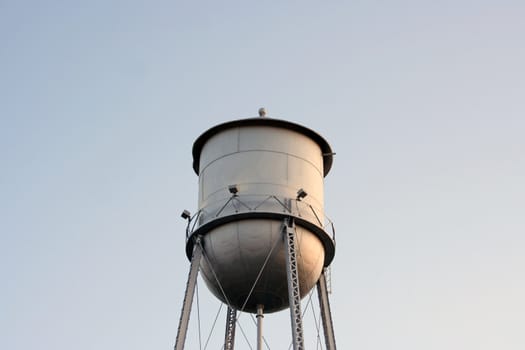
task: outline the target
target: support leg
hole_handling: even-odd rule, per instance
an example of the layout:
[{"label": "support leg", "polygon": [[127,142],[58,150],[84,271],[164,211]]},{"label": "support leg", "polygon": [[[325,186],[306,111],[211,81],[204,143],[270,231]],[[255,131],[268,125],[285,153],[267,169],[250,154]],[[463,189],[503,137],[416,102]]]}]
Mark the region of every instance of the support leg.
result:
[{"label": "support leg", "polygon": [[328,295],[327,285],[324,270],[324,268],[317,283],[317,289],[322,320],[325,338],[326,350],[336,350],[335,337]]},{"label": "support leg", "polygon": [[257,321],[257,350],[262,350],[263,348],[263,342],[262,325],[264,316],[263,311],[263,305],[257,305],[257,317],[256,315]]},{"label": "support leg", "polygon": [[304,350],[304,342],[302,320],[299,279],[296,252],[296,242],[295,225],[293,219],[290,218],[284,222],[284,235],[286,251],[286,261],[288,286],[289,304],[291,319],[293,346],[294,350]]},{"label": "support leg", "polygon": [[173,350],[183,350],[190,316],[192,304],[200,262],[202,255],[202,247],[199,237],[195,243],[190,266],[190,271],[188,277],[181,315],[178,328],[176,342]]},{"label": "support leg", "polygon": [[227,314],[226,326],[225,339],[224,350],[233,350],[234,348],[235,332],[236,324],[237,310],[230,307],[228,307]]}]

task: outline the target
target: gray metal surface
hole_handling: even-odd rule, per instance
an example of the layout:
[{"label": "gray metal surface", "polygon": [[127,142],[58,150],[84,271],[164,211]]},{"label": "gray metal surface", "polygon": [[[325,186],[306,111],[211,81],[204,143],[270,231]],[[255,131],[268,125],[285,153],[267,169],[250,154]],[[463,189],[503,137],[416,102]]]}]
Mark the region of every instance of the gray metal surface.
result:
[{"label": "gray metal surface", "polygon": [[[255,219],[234,221],[221,225],[219,230],[214,230],[202,237],[206,258],[201,260],[201,276],[210,290],[217,298],[239,310],[256,313],[257,304],[263,304],[265,313],[272,313],[286,308],[289,304],[286,268],[286,249],[282,234],[282,225],[283,219]],[[303,227],[297,226],[296,231],[298,239],[296,244],[301,253],[297,260],[298,277],[301,281],[300,288],[301,297],[305,296],[315,285],[323,267],[325,251],[321,242],[315,234]],[[256,285],[252,289],[254,282],[258,279]]]},{"label": "gray metal surface", "polygon": [[[323,206],[324,197],[323,182],[323,158],[321,150],[316,142],[302,134],[286,129],[260,126],[256,127],[246,127],[223,131],[209,139],[202,149],[199,179],[199,209],[205,209],[200,218],[203,224],[216,218],[213,214],[217,212],[231,196],[228,187],[233,184],[237,185],[239,195],[243,195],[243,202],[249,207],[254,207],[265,196],[271,194],[282,200],[296,197],[298,189],[303,188],[308,194],[307,202],[322,216],[324,215]],[[266,206],[266,211],[282,212],[281,204],[269,201]],[[318,225],[318,220],[312,213],[305,212],[303,217]],[[229,215],[226,211],[220,215]],[[231,212],[236,212],[233,206]]]},{"label": "gray metal surface", "polygon": [[257,350],[263,350],[263,314],[290,308],[293,350],[304,350],[304,345],[301,300],[317,283],[327,348],[335,350],[335,342],[323,268],[329,266],[335,254],[335,231],[332,223],[324,214],[324,178],[331,169],[334,154],[325,139],[313,130],[291,122],[264,117],[231,121],[212,127],[196,140],[193,147],[193,168],[199,176],[198,209],[192,217],[188,212],[182,216],[188,219],[186,241],[186,253],[191,262],[175,349],[183,350],[199,265],[203,280],[214,295],[228,305],[224,345],[224,350],[234,350],[237,311],[257,313]]},{"label": "gray metal surface", "polygon": [[194,143],[192,152],[194,161],[193,163],[193,167],[196,173],[199,174],[200,166],[200,157],[203,146],[213,136],[226,130],[249,126],[271,126],[284,129],[292,130],[302,134],[312,139],[317,143],[323,152],[324,174],[325,176],[330,171],[333,160],[333,153],[331,148],[327,141],[320,135],[316,132],[304,126],[285,120],[270,118],[249,118],[247,119],[243,119],[230,121],[214,126],[202,134]]},{"label": "gray metal surface", "polygon": [[286,264],[290,310],[293,346],[294,350],[304,350],[304,343],[301,306],[300,289],[300,280],[298,274],[297,264],[296,235],[293,219],[289,219],[284,222],[284,227],[283,231],[286,248]]},{"label": "gray metal surface", "polygon": [[335,335],[333,326],[333,322],[331,312],[329,301],[327,283],[325,276],[325,272],[323,271],[317,283],[317,289],[318,295],[322,321],[325,338],[326,350],[336,350]]},{"label": "gray metal surface", "polygon": [[191,311],[192,304],[199,267],[202,255],[202,247],[200,243],[200,238],[197,237],[197,241],[194,247],[193,255],[191,260],[190,269],[188,276],[184,298],[177,334],[174,350],[183,350]]},{"label": "gray metal surface", "polygon": [[[333,154],[329,145],[319,134],[298,124],[270,118],[255,118],[239,120],[221,124],[208,130],[195,141],[193,149],[194,167],[199,176],[199,206],[191,235],[186,248],[187,252],[193,251],[191,236],[197,234],[203,236],[203,246],[209,262],[202,260],[201,265],[202,275],[208,287],[221,300],[229,299],[231,307],[241,308],[253,283],[258,276],[269,250],[280,237],[280,226],[285,217],[295,217],[302,255],[298,262],[298,276],[301,280],[300,296],[304,296],[315,285],[323,266],[327,266],[333,259],[335,247],[332,237],[326,232],[327,222],[324,210],[324,190],[323,181],[331,166]],[[288,307],[284,260],[285,248],[282,244],[275,252],[249,298],[244,311],[256,313],[256,304],[263,304],[266,314]],[[297,197],[300,189],[307,193],[307,197]],[[211,276],[212,264],[217,276]],[[219,284],[223,286],[224,293],[219,289]]]}]

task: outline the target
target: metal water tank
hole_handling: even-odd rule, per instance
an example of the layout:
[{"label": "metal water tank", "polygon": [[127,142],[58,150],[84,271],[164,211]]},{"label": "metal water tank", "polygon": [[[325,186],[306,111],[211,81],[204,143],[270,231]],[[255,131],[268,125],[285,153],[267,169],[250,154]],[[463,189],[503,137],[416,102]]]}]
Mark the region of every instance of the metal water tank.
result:
[{"label": "metal water tank", "polygon": [[199,209],[187,239],[186,252],[190,259],[197,236],[201,240],[204,257],[201,261],[201,275],[211,291],[216,297],[238,310],[255,313],[258,305],[263,305],[266,314],[289,307],[283,230],[286,220],[293,219],[297,242],[297,258],[301,298],[308,293],[316,283],[323,268],[330,264],[335,254],[333,227],[325,215],[323,206],[324,196],[323,180],[330,170],[334,158],[331,148],[325,139],[314,131],[301,125],[284,120],[262,117],[230,121],[211,128],[198,137],[193,146],[193,167],[199,178]]}]

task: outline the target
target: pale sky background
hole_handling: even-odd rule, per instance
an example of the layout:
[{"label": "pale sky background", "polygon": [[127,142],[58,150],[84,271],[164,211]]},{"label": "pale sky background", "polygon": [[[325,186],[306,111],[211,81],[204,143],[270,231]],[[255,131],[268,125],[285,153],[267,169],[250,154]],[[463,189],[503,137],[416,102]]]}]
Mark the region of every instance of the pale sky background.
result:
[{"label": "pale sky background", "polygon": [[[258,107],[266,106],[269,115],[302,124],[322,133],[337,153],[331,173],[326,178],[326,209],[337,228],[337,251],[332,270],[332,304],[338,348],[361,350],[525,350],[525,2],[504,0],[384,1],[48,1],[0,0],[0,349],[44,349],[48,350],[173,349],[189,262],[184,255],[184,222],[179,216],[182,209],[196,210],[198,180],[191,167],[191,144],[203,131],[223,121],[256,116]],[[288,313],[265,317],[265,334],[271,349],[287,349],[289,338]],[[200,320],[209,329],[219,305],[200,282]],[[221,349],[225,317],[220,316],[215,334],[218,340],[207,349]],[[187,349],[199,349],[193,312]],[[238,333],[238,349],[250,349]],[[255,327],[248,322],[243,327],[252,335]]]}]

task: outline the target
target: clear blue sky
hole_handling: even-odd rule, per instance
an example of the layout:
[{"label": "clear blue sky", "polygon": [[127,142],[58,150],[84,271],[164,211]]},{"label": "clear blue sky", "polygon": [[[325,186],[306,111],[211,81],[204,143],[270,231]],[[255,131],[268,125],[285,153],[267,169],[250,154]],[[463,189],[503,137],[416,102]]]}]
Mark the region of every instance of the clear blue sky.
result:
[{"label": "clear blue sky", "polygon": [[[178,216],[184,208],[194,211],[197,204],[197,179],[191,167],[191,147],[194,139],[211,126],[227,120],[255,116],[258,108],[265,105],[270,115],[309,126],[325,136],[337,153],[332,171],[326,179],[326,209],[336,225],[338,242],[332,273],[332,306],[339,349],[390,350],[521,350],[525,348],[525,56],[525,5],[523,1],[310,1],[0,1],[0,348],[12,350],[37,348],[53,350],[172,349],[189,265],[184,255],[184,221]],[[287,314],[265,317],[267,338],[272,349],[284,349]],[[218,306],[200,284],[201,321],[210,325]],[[188,349],[199,349],[194,332],[190,336]],[[221,316],[218,337],[222,338],[224,320]],[[239,349],[249,348],[239,340]]]}]

